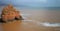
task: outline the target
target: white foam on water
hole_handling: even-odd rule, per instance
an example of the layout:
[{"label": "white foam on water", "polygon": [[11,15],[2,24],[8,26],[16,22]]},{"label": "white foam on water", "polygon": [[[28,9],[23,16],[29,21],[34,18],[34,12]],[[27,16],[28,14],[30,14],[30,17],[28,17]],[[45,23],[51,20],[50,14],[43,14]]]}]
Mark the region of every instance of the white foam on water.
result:
[{"label": "white foam on water", "polygon": [[25,22],[32,22],[34,20],[22,20]]},{"label": "white foam on water", "polygon": [[32,14],[20,14],[23,16],[30,16]]},{"label": "white foam on water", "polygon": [[34,20],[30,20],[26,17],[31,16],[31,14],[21,14],[24,20],[22,21],[27,22],[32,22]]},{"label": "white foam on water", "polygon": [[[60,23],[55,23],[43,22],[32,20],[28,20],[27,17],[32,15],[30,14],[21,14],[23,18],[24,19],[26,19],[22,21],[27,22],[32,22],[36,24],[37,25],[41,25],[47,27],[60,27]],[[0,18],[1,18],[1,17],[0,16]]]},{"label": "white foam on water", "polygon": [[21,14],[24,19],[27,19],[28,16],[31,16],[31,14]]},{"label": "white foam on water", "polygon": [[39,26],[50,27],[60,27],[60,23],[53,23],[47,22],[43,22],[32,20],[32,22]]},{"label": "white foam on water", "polygon": [[40,23],[44,26],[49,27],[60,27],[60,23]]}]

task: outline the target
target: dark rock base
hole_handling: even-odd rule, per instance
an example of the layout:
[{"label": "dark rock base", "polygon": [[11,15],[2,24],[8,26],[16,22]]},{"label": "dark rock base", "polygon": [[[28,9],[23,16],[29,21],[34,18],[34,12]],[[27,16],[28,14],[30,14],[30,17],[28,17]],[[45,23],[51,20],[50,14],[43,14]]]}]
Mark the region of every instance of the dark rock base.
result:
[{"label": "dark rock base", "polygon": [[[18,18],[20,19],[16,18],[13,20],[8,20],[7,22],[10,22],[11,21],[11,22],[15,20],[25,20],[22,18]],[[0,23],[7,23],[5,22],[7,21],[3,21],[0,17]]]}]

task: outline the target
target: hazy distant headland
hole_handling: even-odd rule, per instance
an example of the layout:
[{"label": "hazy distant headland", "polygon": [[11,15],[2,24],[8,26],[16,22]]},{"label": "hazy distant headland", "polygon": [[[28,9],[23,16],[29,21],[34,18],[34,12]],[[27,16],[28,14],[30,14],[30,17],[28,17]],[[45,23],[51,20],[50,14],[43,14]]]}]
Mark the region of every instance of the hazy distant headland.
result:
[{"label": "hazy distant headland", "polygon": [[10,4],[11,4],[16,7],[24,8],[35,9],[46,9],[51,10],[52,9],[57,10],[55,9],[60,10],[60,0],[3,0],[5,1],[1,0],[0,1],[0,6],[4,6]]},{"label": "hazy distant headland", "polygon": [[60,7],[60,0],[3,0],[5,1],[1,0],[0,1],[0,5],[10,4],[17,5],[17,6],[20,5],[28,6],[37,7]]}]

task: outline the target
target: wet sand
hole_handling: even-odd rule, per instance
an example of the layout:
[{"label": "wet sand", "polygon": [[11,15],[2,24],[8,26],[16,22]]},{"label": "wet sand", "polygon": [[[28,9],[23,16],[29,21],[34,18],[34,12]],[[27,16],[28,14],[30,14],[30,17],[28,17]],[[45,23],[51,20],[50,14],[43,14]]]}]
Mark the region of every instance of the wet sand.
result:
[{"label": "wet sand", "polygon": [[13,22],[4,24],[1,26],[3,26],[3,30],[6,31],[60,31],[60,27],[46,27],[39,24],[41,22],[51,22],[55,23],[56,22],[60,22],[60,11],[39,11],[35,10],[34,12],[33,10],[29,11],[31,10],[27,11],[28,10],[25,11],[21,10],[22,14],[25,14],[23,15],[22,15],[24,19],[25,20],[17,21]]},{"label": "wet sand", "polygon": [[43,26],[39,23],[44,22],[51,22],[56,23],[60,22],[60,11],[56,11],[52,10],[51,11],[43,9],[44,10],[33,10],[27,9],[21,10],[20,9],[19,7],[18,11],[19,9],[21,13],[22,17],[23,15],[24,20],[22,20],[11,22],[6,23],[2,24],[3,31],[60,31],[60,27],[49,27]]},{"label": "wet sand", "polygon": [[45,27],[32,22],[20,21],[14,21],[16,22],[6,23],[2,25],[3,29],[3,31],[60,31],[60,27]]}]

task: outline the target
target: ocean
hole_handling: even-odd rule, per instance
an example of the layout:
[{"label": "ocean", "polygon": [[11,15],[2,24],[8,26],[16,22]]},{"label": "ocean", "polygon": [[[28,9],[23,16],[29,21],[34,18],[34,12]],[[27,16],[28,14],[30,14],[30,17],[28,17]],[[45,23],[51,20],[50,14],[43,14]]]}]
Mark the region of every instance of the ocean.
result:
[{"label": "ocean", "polygon": [[[43,7],[45,8],[41,7],[40,8],[34,7],[22,7],[18,6],[20,7],[14,6],[18,11],[20,11],[21,14],[24,20],[18,20],[20,21],[16,20],[15,22],[15,20],[12,22],[11,22],[0,24],[0,28],[2,25],[2,30],[5,31],[60,31],[60,7]],[[4,7],[6,6],[0,6],[0,15],[3,8]]]}]

